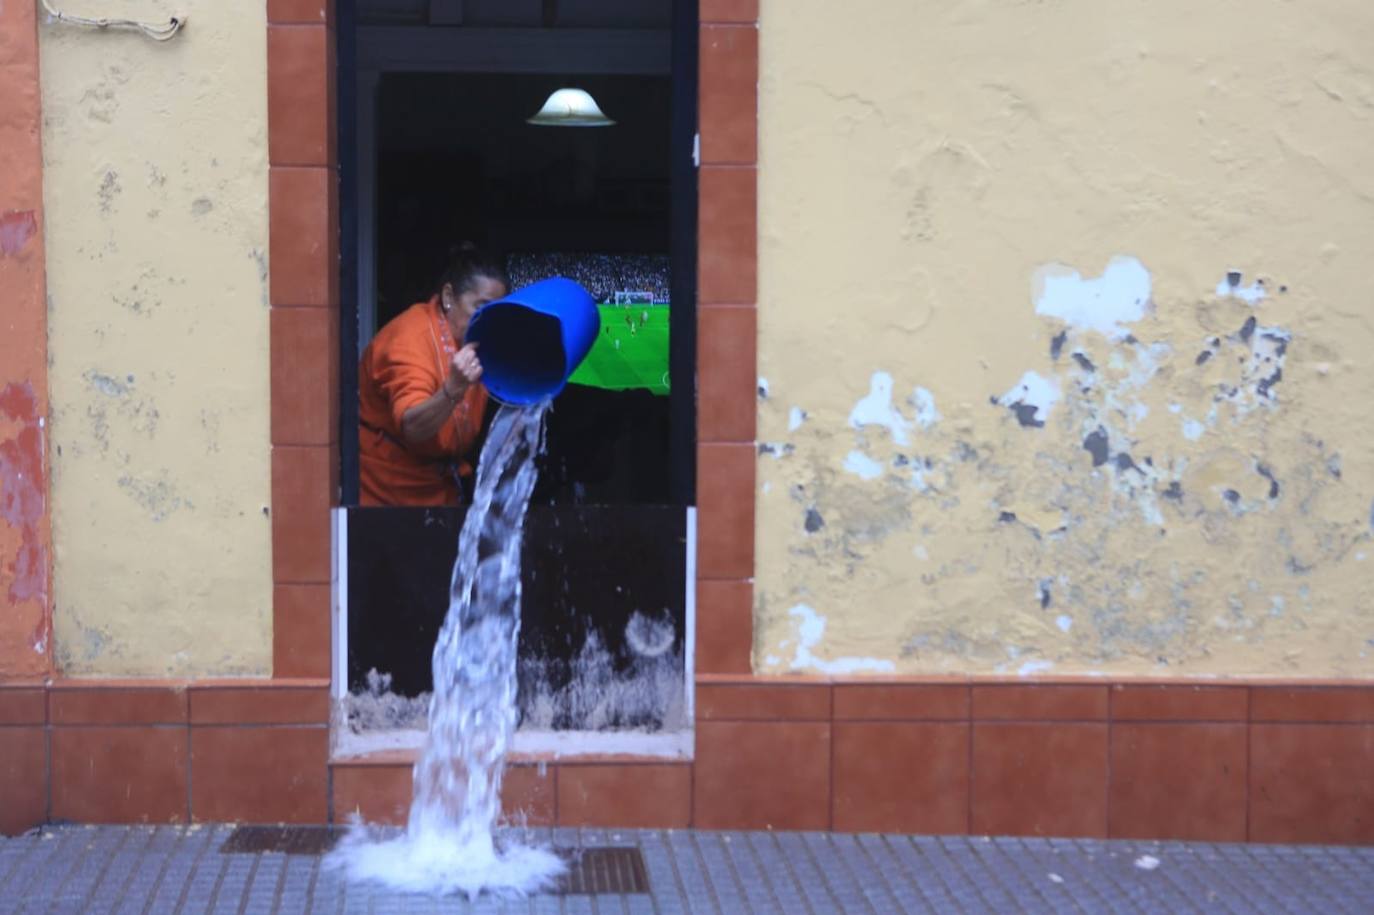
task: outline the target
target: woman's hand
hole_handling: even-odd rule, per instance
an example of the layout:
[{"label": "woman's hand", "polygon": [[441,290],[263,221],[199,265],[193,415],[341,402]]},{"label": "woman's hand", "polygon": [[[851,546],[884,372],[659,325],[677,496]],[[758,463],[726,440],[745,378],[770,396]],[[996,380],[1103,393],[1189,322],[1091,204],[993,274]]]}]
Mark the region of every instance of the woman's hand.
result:
[{"label": "woman's hand", "polygon": [[476,344],[469,344],[455,354],[450,363],[449,372],[438,390],[423,402],[409,409],[402,417],[401,426],[402,437],[407,443],[418,444],[431,440],[452,417],[455,409],[471,386],[479,381],[482,376],[482,366],[476,354]]},{"label": "woman's hand", "polygon": [[477,355],[477,344],[473,343],[465,346],[452,357],[448,376],[444,384],[444,391],[451,399],[456,400],[462,396],[470,386],[477,383],[482,376],[483,370]]}]

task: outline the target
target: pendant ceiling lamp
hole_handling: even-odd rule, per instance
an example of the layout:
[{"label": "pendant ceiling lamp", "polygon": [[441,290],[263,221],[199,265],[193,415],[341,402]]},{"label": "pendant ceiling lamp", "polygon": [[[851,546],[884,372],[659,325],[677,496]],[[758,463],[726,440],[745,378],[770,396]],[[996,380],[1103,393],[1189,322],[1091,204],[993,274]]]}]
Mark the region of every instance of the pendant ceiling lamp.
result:
[{"label": "pendant ceiling lamp", "polygon": [[539,112],[527,120],[529,124],[537,126],[582,127],[601,127],[614,125],[616,122],[605,115],[591,95],[583,90],[574,88],[560,88],[551,94]]}]

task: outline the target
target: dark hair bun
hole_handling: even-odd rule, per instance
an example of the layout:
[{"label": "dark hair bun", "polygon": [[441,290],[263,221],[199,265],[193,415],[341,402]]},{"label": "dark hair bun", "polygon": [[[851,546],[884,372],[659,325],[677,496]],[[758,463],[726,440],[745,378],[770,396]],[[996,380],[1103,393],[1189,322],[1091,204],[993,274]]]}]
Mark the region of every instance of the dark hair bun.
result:
[{"label": "dark hair bun", "polygon": [[438,288],[442,289],[445,284],[450,285],[460,293],[470,289],[476,277],[484,276],[499,280],[504,285],[509,287],[510,283],[504,258],[482,249],[469,240],[449,246],[447,259],[448,265],[440,279]]}]

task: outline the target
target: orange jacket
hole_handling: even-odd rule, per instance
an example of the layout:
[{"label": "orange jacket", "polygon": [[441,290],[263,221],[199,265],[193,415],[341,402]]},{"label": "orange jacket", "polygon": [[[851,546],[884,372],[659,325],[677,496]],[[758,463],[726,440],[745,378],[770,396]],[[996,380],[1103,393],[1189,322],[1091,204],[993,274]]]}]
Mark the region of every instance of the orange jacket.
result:
[{"label": "orange jacket", "polygon": [[432,440],[418,443],[405,443],[400,426],[405,413],[437,392],[447,376],[449,363],[457,349],[437,297],[412,306],[389,322],[366,347],[359,366],[360,495],[362,505],[442,506],[459,504],[461,495],[457,476],[471,474],[471,466],[465,461],[480,435],[488,394],[481,384],[471,386],[449,419]]}]

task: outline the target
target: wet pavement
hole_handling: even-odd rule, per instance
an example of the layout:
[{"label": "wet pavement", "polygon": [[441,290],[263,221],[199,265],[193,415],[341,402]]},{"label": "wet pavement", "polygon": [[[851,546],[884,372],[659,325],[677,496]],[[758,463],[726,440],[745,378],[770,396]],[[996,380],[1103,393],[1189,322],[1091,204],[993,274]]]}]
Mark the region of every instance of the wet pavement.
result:
[{"label": "wet pavement", "polygon": [[[586,856],[584,861],[629,861],[636,849],[643,865],[574,882],[564,893],[509,900],[482,896],[475,900],[400,894],[370,885],[348,884],[301,840],[285,844],[292,851],[223,851],[233,827],[209,825],[182,827],[54,827],[0,842],[0,912],[261,913],[761,913],[1085,913],[1374,913],[1374,848],[1360,848],[1001,838],[925,837],[815,833],[727,833],[698,831],[530,830],[519,834],[567,850],[617,848],[631,851]],[[648,892],[588,893],[611,886],[633,889],[646,878]]]}]

